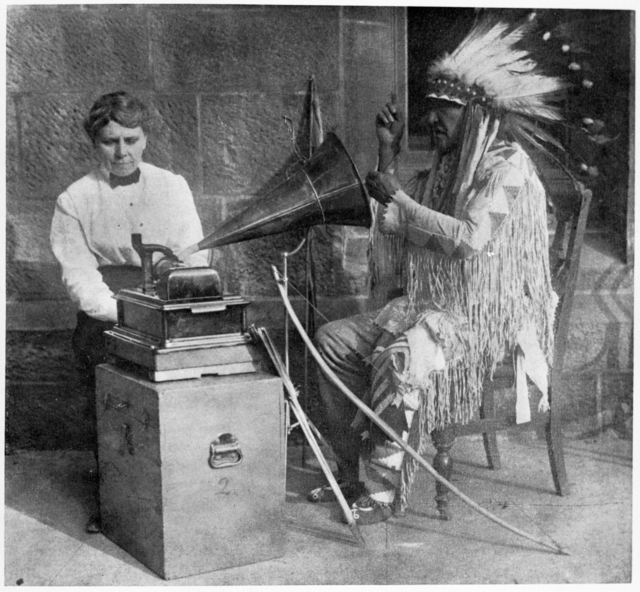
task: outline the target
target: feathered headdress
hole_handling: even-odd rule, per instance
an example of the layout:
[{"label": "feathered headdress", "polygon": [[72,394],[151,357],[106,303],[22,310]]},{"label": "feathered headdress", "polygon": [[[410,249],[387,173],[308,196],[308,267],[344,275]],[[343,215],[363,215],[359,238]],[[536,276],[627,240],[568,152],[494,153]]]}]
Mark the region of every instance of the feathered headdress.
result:
[{"label": "feathered headdress", "polygon": [[451,54],[447,53],[435,60],[428,70],[427,96],[450,101],[463,105],[477,105],[500,118],[503,130],[521,143],[531,145],[549,154],[543,144],[551,144],[562,150],[561,144],[539,124],[556,123],[563,119],[557,104],[570,84],[558,77],[546,75],[528,49],[522,47],[529,36],[533,33],[535,16],[532,15],[523,25],[515,26],[487,18],[477,23],[457,48]]},{"label": "feathered headdress", "polygon": [[550,104],[550,99],[556,99],[567,86],[560,78],[543,75],[528,50],[517,47],[532,30],[531,23],[527,23],[514,29],[504,22],[493,23],[487,19],[476,25],[453,53],[445,54],[434,62],[428,70],[431,95],[461,103],[476,102],[504,112],[519,113],[526,116],[557,121],[561,118],[558,108]]}]

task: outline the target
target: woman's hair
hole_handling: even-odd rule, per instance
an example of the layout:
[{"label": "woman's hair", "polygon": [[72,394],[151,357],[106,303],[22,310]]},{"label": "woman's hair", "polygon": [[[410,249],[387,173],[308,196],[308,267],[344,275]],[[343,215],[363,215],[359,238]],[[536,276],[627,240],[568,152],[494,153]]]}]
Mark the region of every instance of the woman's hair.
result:
[{"label": "woman's hair", "polygon": [[113,121],[127,128],[141,127],[145,133],[149,131],[151,120],[147,107],[143,102],[124,91],[119,91],[101,96],[94,104],[83,124],[86,132],[94,145],[101,129]]}]

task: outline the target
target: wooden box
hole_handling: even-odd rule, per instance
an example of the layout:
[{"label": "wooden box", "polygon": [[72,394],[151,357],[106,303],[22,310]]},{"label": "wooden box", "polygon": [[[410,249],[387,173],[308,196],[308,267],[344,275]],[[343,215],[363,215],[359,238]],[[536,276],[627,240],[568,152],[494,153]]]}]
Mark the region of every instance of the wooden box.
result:
[{"label": "wooden box", "polygon": [[262,372],[159,383],[151,382],[108,363],[97,368],[97,401],[101,513],[103,534],[165,580],[281,557],[284,553],[284,534],[282,512],[285,496],[285,427],[281,379]]},{"label": "wooden box", "polygon": [[240,296],[226,296],[218,299],[190,301],[164,301],[156,297],[134,290],[125,290],[118,291],[117,297],[118,327],[151,340],[161,347],[168,347],[175,343],[189,343],[204,337],[235,334],[239,336],[246,333],[246,308],[249,302]]}]

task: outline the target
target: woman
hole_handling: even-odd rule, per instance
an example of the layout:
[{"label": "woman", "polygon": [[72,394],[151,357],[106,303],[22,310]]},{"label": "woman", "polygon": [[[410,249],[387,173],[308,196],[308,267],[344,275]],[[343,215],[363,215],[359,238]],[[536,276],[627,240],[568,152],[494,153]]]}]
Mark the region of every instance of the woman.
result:
[{"label": "woman", "polygon": [[[149,112],[141,101],[125,92],[121,91],[101,96],[93,106],[84,122],[84,128],[93,145],[97,159],[97,165],[92,172],[74,183],[60,195],[57,201],[51,229],[51,247],[62,268],[62,279],[72,300],[78,304],[77,324],[73,337],[73,349],[86,386],[94,429],[94,449],[97,454],[94,378],[94,367],[107,360],[103,332],[114,325],[117,319],[115,292],[124,287],[134,287],[140,282],[140,257],[131,245],[131,233],[140,233],[144,243],[162,244],[177,253],[202,239],[202,229],[191,192],[183,177],[143,162],[142,157],[147,144],[150,120]],[[207,252],[200,252],[191,256],[186,263],[193,266],[208,266]],[[96,515],[87,526],[87,532],[99,532],[99,519]]]}]

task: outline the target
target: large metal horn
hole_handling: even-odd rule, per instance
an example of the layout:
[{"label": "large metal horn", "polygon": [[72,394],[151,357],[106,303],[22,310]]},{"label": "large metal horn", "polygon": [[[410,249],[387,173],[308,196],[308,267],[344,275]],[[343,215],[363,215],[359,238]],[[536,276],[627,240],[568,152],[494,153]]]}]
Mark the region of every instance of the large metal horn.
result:
[{"label": "large metal horn", "polygon": [[316,151],[310,161],[297,169],[267,194],[259,198],[248,208],[225,223],[198,243],[179,254],[181,258],[201,250],[321,224],[332,224],[370,227],[372,219],[368,196],[363,182],[350,156],[342,143],[334,133],[328,133],[326,139]]}]

